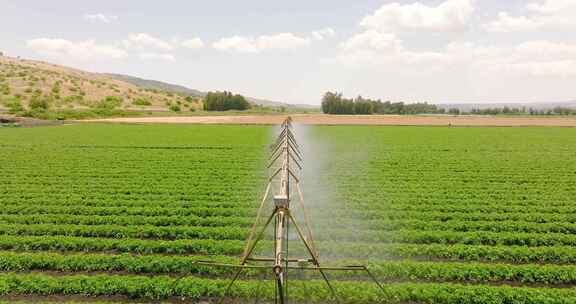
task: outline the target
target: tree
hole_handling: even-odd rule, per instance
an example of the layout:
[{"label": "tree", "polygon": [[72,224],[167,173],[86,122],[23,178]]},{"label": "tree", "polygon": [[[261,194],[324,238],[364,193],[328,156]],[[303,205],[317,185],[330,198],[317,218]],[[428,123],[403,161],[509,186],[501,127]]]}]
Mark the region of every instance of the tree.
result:
[{"label": "tree", "polygon": [[436,113],[444,113],[444,109],[440,109],[436,106],[424,102],[409,104],[405,104],[402,102],[391,103],[390,101],[383,102],[380,100],[373,100],[364,98],[360,95],[355,99],[351,99],[343,98],[341,93],[326,92],[322,99],[322,112],[328,114],[352,114],[367,115],[375,113],[382,114],[398,114],[396,115],[407,114]]},{"label": "tree", "polygon": [[175,112],[179,112],[181,111],[181,107],[180,106],[176,104],[172,104],[169,108],[171,111]]},{"label": "tree", "polygon": [[225,91],[223,92],[210,92],[206,95],[204,99],[203,106],[204,110],[209,111],[216,111],[239,110],[245,110],[250,108],[250,104],[243,95],[236,94],[234,95],[230,92]]},{"label": "tree", "polygon": [[369,114],[373,114],[374,112],[374,108],[373,104],[369,99],[365,99],[360,96],[359,96],[355,99],[354,104],[354,113],[364,115]]},{"label": "tree", "polygon": [[342,98],[342,93],[336,93],[328,92],[324,94],[322,101],[322,109],[324,113],[329,114],[355,114],[355,104],[354,100]]},{"label": "tree", "polygon": [[449,114],[454,115],[460,115],[460,109],[456,108],[450,108],[448,111]]}]

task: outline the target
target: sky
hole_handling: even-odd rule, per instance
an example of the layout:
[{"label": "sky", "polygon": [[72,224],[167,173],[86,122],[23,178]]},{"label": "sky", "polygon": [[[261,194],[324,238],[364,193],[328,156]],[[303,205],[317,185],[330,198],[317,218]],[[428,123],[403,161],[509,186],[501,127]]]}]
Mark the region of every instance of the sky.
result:
[{"label": "sky", "polygon": [[153,1],[115,0],[83,1],[61,0],[0,0],[0,50],[8,55],[47,61],[96,72],[118,73],[173,83],[204,91],[227,90],[254,97],[291,103],[319,104],[324,91],[336,91],[350,97],[360,96],[396,101],[442,103],[543,102],[576,100],[576,0],[395,0],[310,0],[273,1],[267,0]]}]

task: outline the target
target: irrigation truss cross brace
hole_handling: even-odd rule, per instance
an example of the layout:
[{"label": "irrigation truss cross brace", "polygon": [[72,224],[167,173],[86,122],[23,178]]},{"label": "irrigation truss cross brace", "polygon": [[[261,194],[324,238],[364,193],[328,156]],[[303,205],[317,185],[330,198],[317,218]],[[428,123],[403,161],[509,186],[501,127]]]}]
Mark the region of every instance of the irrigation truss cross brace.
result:
[{"label": "irrigation truss cross brace", "polygon": [[[366,266],[361,265],[337,267],[321,267],[319,259],[319,255],[314,242],[312,231],[309,224],[309,218],[304,207],[304,197],[300,184],[299,173],[302,168],[302,154],[292,131],[292,119],[288,116],[281,125],[281,130],[274,144],[272,145],[268,168],[279,166],[270,176],[256,218],[249,235],[239,264],[229,264],[206,261],[194,262],[198,265],[233,268],[237,269],[232,279],[227,286],[220,303],[222,303],[237,279],[245,269],[271,269],[275,277],[275,304],[288,304],[288,281],[287,270],[315,270],[319,272],[327,286],[333,298],[337,302],[337,295],[325,272],[326,271],[361,271],[366,272],[371,280],[375,282],[380,290],[385,290]],[[273,257],[253,257],[253,252],[272,222],[274,222],[274,236]],[[304,245],[309,256],[308,258],[293,258],[289,256],[288,247],[288,238],[290,225],[294,226],[298,236]],[[299,206],[303,211],[305,231],[300,226],[293,215],[290,208],[292,187],[293,183],[297,191]],[[258,229],[258,224],[263,212],[274,184],[278,184],[277,190],[273,197],[274,208],[262,228]],[[302,266],[303,262],[311,263],[312,267]],[[269,265],[260,265],[250,264],[265,262]]]}]

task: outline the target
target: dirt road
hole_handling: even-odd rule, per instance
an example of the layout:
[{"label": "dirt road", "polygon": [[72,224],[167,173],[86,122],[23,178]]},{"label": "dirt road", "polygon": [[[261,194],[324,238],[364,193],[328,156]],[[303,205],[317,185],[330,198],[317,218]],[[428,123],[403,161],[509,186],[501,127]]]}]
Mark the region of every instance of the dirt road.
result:
[{"label": "dirt road", "polygon": [[[410,116],[388,115],[334,115],[312,114],[298,114],[291,115],[296,123],[316,125],[395,125],[418,126],[532,126],[553,126],[576,127],[576,117],[502,117],[480,116]],[[186,124],[280,124],[286,116],[278,115],[252,115],[240,116],[190,116],[156,117],[116,118],[89,120],[89,122],[109,122],[132,123],[163,123]]]}]

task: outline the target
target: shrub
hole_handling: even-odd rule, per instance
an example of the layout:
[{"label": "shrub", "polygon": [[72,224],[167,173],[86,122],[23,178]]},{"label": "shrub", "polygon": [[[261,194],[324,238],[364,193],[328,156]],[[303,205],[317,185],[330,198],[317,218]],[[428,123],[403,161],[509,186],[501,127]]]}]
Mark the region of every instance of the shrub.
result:
[{"label": "shrub", "polygon": [[122,104],[123,100],[121,97],[113,96],[108,96],[103,99],[95,104],[93,108],[102,109],[106,109],[110,110],[114,109],[118,107]]},{"label": "shrub", "polygon": [[152,103],[148,100],[143,98],[136,98],[132,103],[133,105],[142,106],[150,106],[151,104]]},{"label": "shrub", "polygon": [[83,101],[83,96],[75,95],[72,95],[65,97],[63,100],[64,103],[68,103],[81,102]]},{"label": "shrub", "polygon": [[0,88],[2,94],[5,95],[10,95],[11,91],[10,86],[6,84],[4,85]]},{"label": "shrub", "polygon": [[42,95],[34,94],[31,98],[29,104],[30,109],[33,110],[48,110],[50,106],[50,104],[48,98]]},{"label": "shrub", "polygon": [[169,107],[170,111],[176,112],[180,112],[181,110],[180,106],[176,104],[174,104]]},{"label": "shrub", "polygon": [[60,86],[58,82],[56,82],[52,88],[52,93],[57,94],[61,93],[60,92]]},{"label": "shrub", "polygon": [[24,111],[24,108],[21,102],[20,98],[15,97],[11,97],[11,98],[4,99],[2,103],[8,108],[10,114],[15,114]]}]

